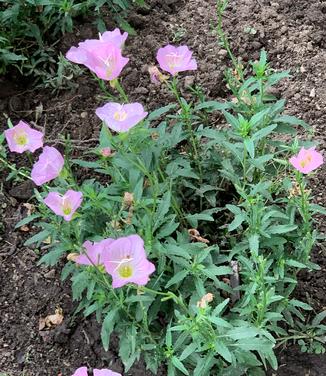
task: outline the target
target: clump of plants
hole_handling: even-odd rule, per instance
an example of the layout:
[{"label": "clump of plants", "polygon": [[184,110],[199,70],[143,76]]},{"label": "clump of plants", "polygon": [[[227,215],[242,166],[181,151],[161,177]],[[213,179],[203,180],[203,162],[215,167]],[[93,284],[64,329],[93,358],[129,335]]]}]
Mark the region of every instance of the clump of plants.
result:
[{"label": "clump of plants", "polygon": [[20,0],[0,1],[0,21],[1,25],[0,38],[0,74],[4,73],[11,67],[17,68],[24,76],[32,76],[42,82],[49,80],[48,73],[55,65],[56,52],[55,48],[59,37],[67,32],[72,32],[75,20],[79,17],[96,16],[94,19],[101,33],[106,29],[103,14],[108,12],[120,26],[132,33],[135,32],[126,20],[127,12],[134,6],[147,6],[143,0],[40,0],[24,1]]},{"label": "clump of plants", "polygon": [[[306,323],[305,312],[313,310],[311,306],[293,297],[299,270],[315,270],[319,267],[310,261],[310,253],[318,237],[313,218],[316,213],[325,213],[324,209],[312,201],[309,178],[323,162],[323,157],[314,147],[309,126],[299,119],[283,114],[285,100],[278,100],[269,93],[269,89],[287,76],[289,72],[275,72],[268,63],[265,50],[261,52],[260,60],[243,67],[234,59],[235,66],[225,74],[232,97],[228,102],[207,101],[200,90],[193,90],[192,100],[185,100],[179,89],[182,71],[197,70],[197,63],[188,47],[167,45],[157,52],[158,67],[150,67],[152,81],[164,86],[174,94],[175,102],[149,113],[138,103],[130,103],[118,76],[129,61],[123,55],[123,45],[127,36],[116,30],[102,34],[99,40],[87,40],[68,50],[67,59],[85,65],[97,78],[109,101],[95,110],[103,122],[98,146],[87,152],[87,159],[75,159],[70,156],[69,139],[64,154],[52,146],[43,145],[43,134],[22,121],[4,132],[10,151],[20,153],[43,149],[30,174],[22,172],[36,184],[35,195],[38,202],[37,212],[19,222],[17,228],[32,221],[42,230],[26,241],[27,246],[50,241],[51,249],[41,257],[40,262],[52,266],[64,257],[68,260],[62,271],[62,279],[71,279],[73,298],[80,301],[77,311],[87,316],[94,315],[102,323],[101,336],[104,348],[109,349],[111,332],[116,332],[120,336],[119,353],[127,372],[140,357],[144,358],[148,369],[157,374],[158,366],[165,364],[168,375],[262,375],[267,366],[277,369],[276,348],[289,340],[299,341],[306,351],[324,352],[324,312],[318,314],[311,323]],[[95,171],[93,178],[82,180],[75,179],[75,171],[81,168]],[[211,124],[211,115],[218,111],[224,118],[224,125],[217,128]],[[303,127],[307,137],[301,142],[297,137],[297,126]],[[18,173],[17,169],[2,156],[2,163]],[[87,368],[83,367],[74,374],[86,376]],[[102,370],[102,374],[112,375],[109,370]]]}]

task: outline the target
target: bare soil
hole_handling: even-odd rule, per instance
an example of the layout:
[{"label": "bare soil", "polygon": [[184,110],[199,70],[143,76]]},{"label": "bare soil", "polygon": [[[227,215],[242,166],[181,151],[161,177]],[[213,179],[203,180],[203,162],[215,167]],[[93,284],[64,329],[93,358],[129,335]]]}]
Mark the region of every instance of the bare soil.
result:
[{"label": "bare soil", "polygon": [[[117,350],[118,338],[113,338],[109,351],[105,352],[102,348],[99,335],[100,325],[92,318],[86,320],[79,316],[74,316],[75,303],[71,299],[69,282],[63,284],[60,280],[60,270],[37,266],[39,253],[22,245],[28,234],[13,227],[26,214],[27,209],[22,205],[30,200],[32,189],[29,183],[13,185],[2,178],[0,200],[0,213],[3,219],[0,230],[0,371],[12,376],[70,376],[77,367],[84,365],[97,368],[108,367],[125,375],[140,376],[149,375],[141,361],[125,374]],[[230,38],[233,51],[245,61],[258,59],[260,48],[265,48],[268,53],[272,68],[279,70],[290,70],[293,76],[281,84],[275,94],[288,99],[287,112],[303,119],[313,127],[320,149],[325,150],[326,126],[326,2],[321,0],[279,0],[275,1],[257,0],[230,0],[224,20],[224,27]],[[222,74],[229,63],[225,52],[219,45],[213,30],[215,9],[215,0],[151,0],[151,10],[139,10],[130,15],[130,23],[136,28],[138,35],[128,39],[125,54],[130,57],[130,62],[124,71],[124,85],[132,100],[140,101],[150,110],[169,103],[169,94],[150,83],[146,68],[155,62],[155,55],[158,48],[168,43],[187,44],[194,52],[199,68],[197,72],[190,72],[183,82],[196,83],[204,87],[209,97],[219,100],[228,96]],[[35,91],[8,77],[0,79],[0,103],[1,129],[5,127],[5,117],[9,115],[13,122],[24,119],[37,126],[44,128],[48,143],[61,147],[59,134],[69,133],[72,138],[79,141],[76,152],[95,144],[99,133],[100,121],[95,114],[95,108],[102,104],[97,86],[87,73],[77,79],[79,85],[76,91],[67,91],[54,95],[48,90]],[[297,296],[313,305],[317,312],[326,308],[326,277],[325,244],[318,244],[312,257],[321,267],[320,271],[311,273],[301,272]],[[302,354],[296,347],[291,346],[279,350],[280,369],[269,375],[318,376],[326,375],[326,356]],[[96,31],[91,23],[79,25],[74,34],[64,36],[59,49],[65,53],[69,47],[86,38],[96,37]],[[316,202],[326,205],[326,165],[312,178],[311,183]],[[57,307],[62,307],[65,317],[62,325],[48,331],[38,331],[39,319],[53,313]],[[325,233],[325,224],[321,219],[317,226]],[[187,95],[186,84],[182,90]],[[22,163],[22,159],[16,158],[17,163]],[[166,375],[163,369],[159,375]]]}]

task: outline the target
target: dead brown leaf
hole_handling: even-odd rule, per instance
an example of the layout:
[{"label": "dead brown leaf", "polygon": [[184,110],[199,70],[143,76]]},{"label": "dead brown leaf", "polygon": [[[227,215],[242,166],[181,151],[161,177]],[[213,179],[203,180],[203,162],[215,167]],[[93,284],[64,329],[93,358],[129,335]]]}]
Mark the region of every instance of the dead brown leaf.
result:
[{"label": "dead brown leaf", "polygon": [[55,313],[51,315],[49,315],[44,318],[41,317],[39,320],[39,331],[43,330],[44,329],[49,329],[59,325],[63,322],[64,317],[63,315],[63,311],[59,306],[55,311]]}]

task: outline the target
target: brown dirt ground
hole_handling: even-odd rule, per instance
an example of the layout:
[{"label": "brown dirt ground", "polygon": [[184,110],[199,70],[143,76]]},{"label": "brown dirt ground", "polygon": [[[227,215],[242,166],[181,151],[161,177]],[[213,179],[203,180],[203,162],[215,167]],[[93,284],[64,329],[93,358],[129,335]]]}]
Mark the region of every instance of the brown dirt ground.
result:
[{"label": "brown dirt ground", "polygon": [[[0,212],[4,219],[0,232],[0,371],[13,375],[30,376],[69,376],[74,369],[82,365],[111,368],[119,372],[124,372],[116,350],[117,338],[113,339],[110,350],[105,353],[101,346],[99,336],[99,326],[94,319],[73,318],[74,305],[71,300],[69,283],[61,283],[58,270],[35,266],[39,256],[33,250],[22,246],[26,234],[13,230],[15,223],[27,213],[22,204],[30,199],[31,187],[27,185],[12,187],[10,183],[3,182]],[[314,128],[320,149],[325,149],[326,101],[326,2],[321,0],[280,0],[276,1],[256,0],[231,0],[225,16],[224,26],[230,37],[233,51],[245,61],[258,58],[260,49],[264,47],[268,52],[272,67],[278,70],[290,69],[294,77],[280,85],[276,94],[286,98],[288,112],[302,118]],[[124,72],[124,85],[133,100],[141,101],[148,109],[154,109],[169,102],[169,95],[162,89],[150,84],[146,66],[155,62],[155,54],[158,48],[167,43],[188,44],[194,52],[199,64],[198,72],[188,74],[187,81],[201,84],[211,98],[219,99],[227,97],[223,76],[228,60],[225,53],[218,44],[212,28],[215,9],[215,0],[151,0],[151,11],[138,11],[130,16],[130,22],[138,30],[138,35],[128,40],[125,53],[131,60]],[[75,92],[67,91],[55,96],[47,91],[31,91],[7,79],[0,80],[0,116],[3,121],[8,114],[14,122],[22,118],[37,126],[44,127],[49,144],[59,144],[58,134],[70,133],[71,137],[82,142],[81,147],[93,144],[99,133],[100,122],[93,110],[102,103],[98,97],[99,90],[86,73],[77,79],[79,86]],[[279,355],[280,370],[271,374],[281,376],[290,373],[294,376],[326,376],[326,357],[302,354],[294,346],[282,350]],[[326,309],[325,246],[321,243],[315,250],[313,258],[321,267],[321,271],[312,273],[302,273],[297,292],[297,296],[313,303],[317,310]],[[58,305],[64,310],[65,322],[54,330],[42,333],[38,331],[38,319],[52,313]],[[66,36],[61,42],[60,49],[64,52],[78,41],[96,36],[96,31],[90,23],[81,25],[74,34]],[[311,185],[317,202],[325,205],[326,199],[325,193],[326,165],[312,179]],[[140,361],[127,374],[134,376],[149,375]],[[325,233],[325,225],[321,220],[318,227]]]}]

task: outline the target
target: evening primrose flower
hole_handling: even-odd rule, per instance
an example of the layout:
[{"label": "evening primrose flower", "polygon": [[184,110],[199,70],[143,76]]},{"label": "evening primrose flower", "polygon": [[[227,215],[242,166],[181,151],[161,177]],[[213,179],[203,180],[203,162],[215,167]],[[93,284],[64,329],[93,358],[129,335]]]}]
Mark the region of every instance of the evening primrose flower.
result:
[{"label": "evening primrose flower", "polygon": [[[94,369],[93,371],[93,375],[96,376],[123,376],[119,373],[117,373],[112,371],[108,369]],[[81,367],[77,369],[72,376],[88,376],[87,367]]]},{"label": "evening primrose flower", "polygon": [[307,174],[316,169],[323,164],[323,158],[322,154],[316,151],[314,147],[307,149],[306,150],[303,146],[296,157],[295,156],[291,157],[289,161],[293,167],[303,174]]},{"label": "evening primrose flower", "polygon": [[192,59],[192,53],[187,46],[183,46],[177,47],[170,45],[168,45],[159,49],[157,55],[157,60],[162,70],[169,72],[173,76],[180,72],[191,70],[197,70],[197,64],[195,59]]},{"label": "evening primrose flower", "polygon": [[[89,40],[79,43],[78,47],[71,47],[66,56],[67,59],[75,63],[84,65],[93,72],[101,79],[110,81],[116,79],[120,74],[125,65],[128,63],[129,59],[122,56],[121,48],[117,45],[115,41],[105,41],[111,38],[108,35],[104,37],[105,32],[101,37],[101,40]],[[120,41],[124,38],[121,36]]]},{"label": "evening primrose flower", "polygon": [[102,34],[99,35],[99,37],[100,41],[113,43],[115,45],[119,48],[123,48],[123,47],[128,36],[128,34],[127,32],[121,33],[120,29],[118,28],[117,28],[112,31],[107,31]]},{"label": "evening primrose flower", "polygon": [[96,115],[111,129],[117,132],[127,132],[131,128],[135,126],[147,116],[148,112],[145,112],[143,107],[140,103],[122,104],[110,102],[101,107],[96,109]]},{"label": "evening primrose flower", "polygon": [[72,190],[68,190],[63,196],[56,192],[50,192],[44,200],[44,203],[56,214],[63,217],[65,221],[70,221],[73,215],[80,206],[83,198],[82,192]]},{"label": "evening primrose flower", "polygon": [[108,369],[94,369],[93,371],[93,375],[96,376],[123,376],[119,373],[115,372]]},{"label": "evening primrose flower", "polygon": [[103,264],[103,254],[108,251],[110,244],[114,242],[114,239],[110,238],[106,238],[108,239],[104,239],[99,242],[95,242],[93,243],[89,241],[84,241],[83,246],[86,250],[86,254],[82,254],[78,256],[75,260],[76,263],[86,265],[99,265]]},{"label": "evening primrose flower", "polygon": [[149,279],[149,275],[155,271],[155,266],[147,260],[146,253],[144,247],[144,243],[141,237],[137,235],[131,235],[126,237],[122,237],[111,243],[108,250],[109,251],[103,254],[104,265],[106,270],[112,277],[112,287],[117,288],[121,287],[129,283],[133,283],[137,285],[146,285]]},{"label": "evening primrose flower", "polygon": [[23,121],[19,121],[17,125],[12,128],[5,130],[4,132],[6,140],[7,140],[8,146],[11,152],[24,153],[22,152],[28,151],[33,152],[39,148],[43,147],[43,133],[39,131],[32,129],[28,124]]},{"label": "evening primrose flower", "polygon": [[38,161],[34,164],[31,173],[31,177],[35,184],[39,186],[54,179],[59,176],[60,173],[63,168],[64,164],[64,159],[60,153],[57,149],[53,147],[45,146],[42,153],[39,157]]}]

